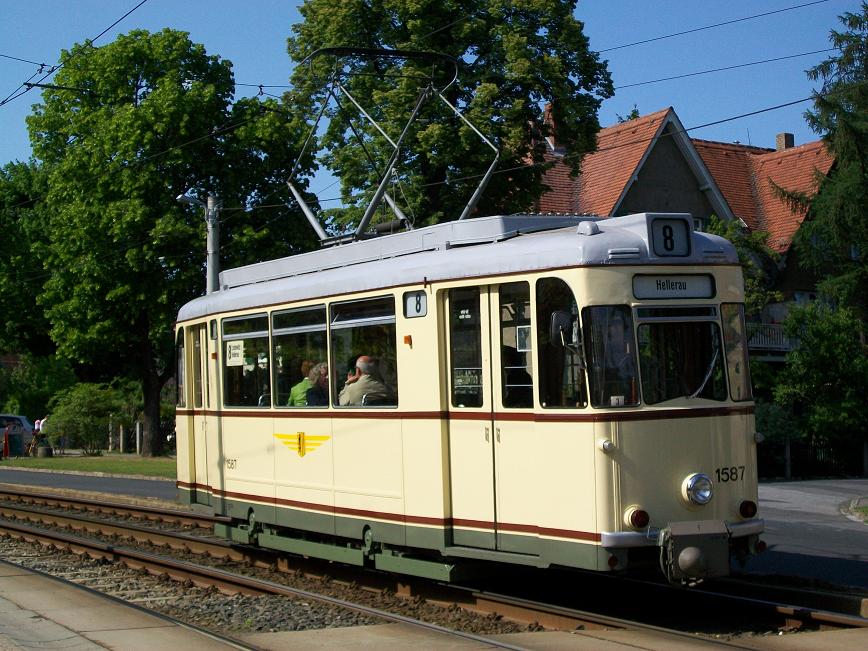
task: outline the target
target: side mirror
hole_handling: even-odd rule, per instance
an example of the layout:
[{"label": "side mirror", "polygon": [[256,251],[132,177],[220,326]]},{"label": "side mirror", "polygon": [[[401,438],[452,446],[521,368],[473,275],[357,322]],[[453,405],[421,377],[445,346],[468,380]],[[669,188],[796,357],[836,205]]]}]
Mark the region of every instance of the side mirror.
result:
[{"label": "side mirror", "polygon": [[573,318],[567,311],[556,311],[551,314],[550,331],[549,336],[552,344],[564,347],[571,343],[572,335]]}]

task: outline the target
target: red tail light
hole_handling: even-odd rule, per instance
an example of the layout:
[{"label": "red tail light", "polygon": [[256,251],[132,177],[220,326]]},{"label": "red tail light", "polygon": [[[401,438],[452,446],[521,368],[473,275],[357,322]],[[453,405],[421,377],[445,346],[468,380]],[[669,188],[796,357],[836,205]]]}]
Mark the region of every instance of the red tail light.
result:
[{"label": "red tail light", "polygon": [[750,500],[745,500],[740,503],[739,508],[739,513],[742,517],[747,519],[752,518],[757,514],[757,507],[756,503]]},{"label": "red tail light", "polygon": [[629,518],[630,526],[636,529],[643,529],[647,527],[650,521],[650,517],[648,513],[641,509],[635,509],[630,513]]}]

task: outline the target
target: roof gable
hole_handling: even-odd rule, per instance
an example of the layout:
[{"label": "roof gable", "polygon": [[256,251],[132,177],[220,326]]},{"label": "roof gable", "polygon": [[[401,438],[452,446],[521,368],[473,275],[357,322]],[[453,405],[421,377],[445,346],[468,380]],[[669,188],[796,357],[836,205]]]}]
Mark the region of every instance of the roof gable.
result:
[{"label": "roof gable", "polygon": [[620,200],[628,189],[640,166],[663,127],[671,108],[663,110],[601,130],[597,137],[597,150],[584,156],[576,187],[576,200],[579,212],[604,215],[610,215],[614,213]]},{"label": "roof gable", "polygon": [[544,173],[544,181],[550,189],[537,203],[541,212],[567,212],[603,215],[615,215],[656,144],[663,135],[670,136],[697,180],[697,186],[707,197],[717,214],[724,218],[732,218],[732,213],[702,159],[694,148],[674,110],[671,107],[600,130],[597,136],[597,149],[582,158],[580,176],[573,178],[556,150],[549,150],[547,161],[557,161]]}]

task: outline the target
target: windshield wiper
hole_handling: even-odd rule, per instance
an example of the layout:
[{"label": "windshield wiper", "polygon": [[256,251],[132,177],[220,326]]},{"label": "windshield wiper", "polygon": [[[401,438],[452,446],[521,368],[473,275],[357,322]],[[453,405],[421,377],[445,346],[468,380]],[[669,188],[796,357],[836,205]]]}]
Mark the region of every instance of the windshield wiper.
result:
[{"label": "windshield wiper", "polygon": [[713,373],[719,354],[720,349],[719,345],[715,345],[714,355],[711,360],[706,374],[699,388],[687,397],[687,399],[695,399],[704,389]]}]

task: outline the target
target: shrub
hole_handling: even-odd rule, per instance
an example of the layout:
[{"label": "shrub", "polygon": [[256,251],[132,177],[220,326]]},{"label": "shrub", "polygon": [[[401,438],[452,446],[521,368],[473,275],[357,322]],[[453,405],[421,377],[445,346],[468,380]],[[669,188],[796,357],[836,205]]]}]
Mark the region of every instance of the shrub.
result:
[{"label": "shrub", "polygon": [[119,411],[123,403],[122,397],[117,390],[103,384],[79,383],[55,396],[50,403],[51,412],[47,422],[45,432],[49,437],[53,445],[57,445],[59,437],[66,436],[67,447],[81,448],[85,454],[99,454],[107,439],[107,431],[110,415]]}]

